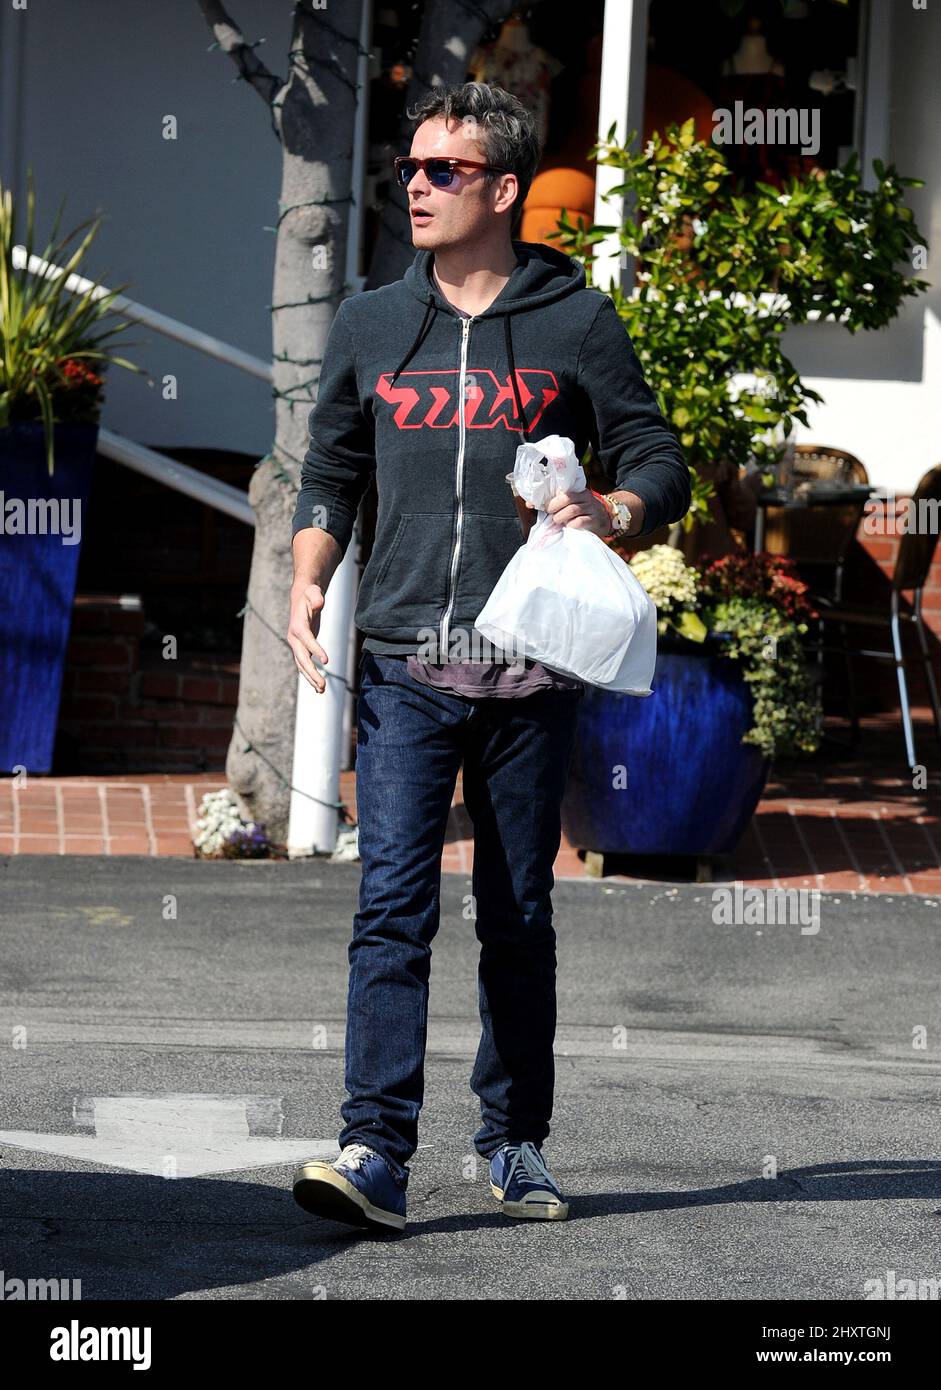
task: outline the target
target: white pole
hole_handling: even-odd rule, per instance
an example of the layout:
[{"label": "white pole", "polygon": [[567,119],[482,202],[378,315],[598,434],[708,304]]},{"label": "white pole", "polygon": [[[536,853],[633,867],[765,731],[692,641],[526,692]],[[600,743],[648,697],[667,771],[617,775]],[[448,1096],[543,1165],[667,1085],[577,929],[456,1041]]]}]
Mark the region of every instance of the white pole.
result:
[{"label": "white pole", "polygon": [[339,775],[341,771],[344,711],[347,700],[347,682],[351,679],[349,632],[353,618],[356,568],[356,545],[351,542],[341,564],[330,581],[321,615],[318,638],[328,657],[325,692],[318,694],[299,674],[288,839],[289,858],[301,857],[316,853],[332,853],[336,847],[338,831]]},{"label": "white pole", "polygon": [[[614,139],[622,143],[632,129],[641,130],[643,113],[644,71],[646,56],[645,30],[647,13],[647,0],[607,0],[604,9],[601,76],[598,121],[599,138],[605,139],[612,124],[616,125]],[[622,224],[624,201],[620,194],[606,199],[610,189],[624,181],[624,171],[611,166],[596,164],[595,223],[601,225]],[[620,288],[624,280],[619,237],[613,233],[597,244],[593,261],[593,287],[608,293],[614,283]]]}]

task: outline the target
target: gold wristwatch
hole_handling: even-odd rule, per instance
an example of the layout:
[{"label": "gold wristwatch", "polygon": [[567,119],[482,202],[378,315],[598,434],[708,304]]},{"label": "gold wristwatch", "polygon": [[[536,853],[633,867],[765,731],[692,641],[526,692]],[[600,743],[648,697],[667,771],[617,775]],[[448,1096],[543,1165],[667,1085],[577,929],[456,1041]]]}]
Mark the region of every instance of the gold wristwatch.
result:
[{"label": "gold wristwatch", "polygon": [[607,539],[614,539],[626,534],[631,526],[632,514],[627,504],[620,500],[615,499],[611,494],[605,494],[602,498],[611,513],[612,529],[612,535]]}]

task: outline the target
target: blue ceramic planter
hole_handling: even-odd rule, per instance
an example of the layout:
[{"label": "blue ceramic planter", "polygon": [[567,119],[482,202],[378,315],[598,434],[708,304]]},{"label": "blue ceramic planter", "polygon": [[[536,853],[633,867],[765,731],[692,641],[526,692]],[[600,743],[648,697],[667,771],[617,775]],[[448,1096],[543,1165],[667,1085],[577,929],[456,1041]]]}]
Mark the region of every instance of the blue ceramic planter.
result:
[{"label": "blue ceramic planter", "polygon": [[[51,767],[80,548],[98,433],[96,423],[61,423],[54,426],[54,472],[50,478],[46,464],[44,435],[41,422],[0,428],[0,621],[0,690],[3,696],[0,723],[0,772],[8,773],[21,766],[32,772],[48,772]],[[52,503],[45,511],[47,533],[38,532],[35,518],[28,534],[12,533],[14,510],[21,501],[27,509],[38,501]],[[74,544],[66,533],[79,522]],[[69,510],[60,508],[65,499]]]},{"label": "blue ceramic planter", "polygon": [[758,804],[771,764],[754,745],[740,743],[752,723],[752,697],[736,663],[720,655],[721,642],[711,637],[702,645],[666,636],[660,639],[651,696],[641,698],[588,687],[580,706],[576,742],[561,814],[564,833],[576,849],[624,855],[717,855],[733,850]]}]

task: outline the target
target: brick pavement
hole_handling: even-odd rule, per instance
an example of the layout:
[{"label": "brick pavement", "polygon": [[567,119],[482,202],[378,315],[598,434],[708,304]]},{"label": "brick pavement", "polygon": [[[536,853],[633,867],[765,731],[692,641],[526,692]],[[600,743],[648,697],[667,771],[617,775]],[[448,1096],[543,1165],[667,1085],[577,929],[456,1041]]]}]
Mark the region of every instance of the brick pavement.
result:
[{"label": "brick pavement", "polygon": [[[863,721],[863,737],[854,758],[838,748],[775,768],[756,813],[733,857],[724,864],[724,875],[754,885],[908,894],[941,894],[941,775],[932,772],[927,789],[914,791],[905,771],[898,716],[882,715]],[[0,779],[0,854],[57,854],[193,856],[191,836],[201,795],[225,785],[224,773],[194,774],[148,773],[93,777],[30,777],[25,788],[17,789],[12,778]],[[473,862],[472,826],[464,807],[459,775],[442,860],[443,871],[469,874]],[[673,881],[692,876],[692,866],[679,860],[669,864],[606,861],[605,877]],[[585,858],[564,840],[555,867],[556,878],[586,878]],[[938,756],[924,709],[916,710],[918,747],[928,759]],[[341,797],[355,820],[355,771],[341,774]]]}]

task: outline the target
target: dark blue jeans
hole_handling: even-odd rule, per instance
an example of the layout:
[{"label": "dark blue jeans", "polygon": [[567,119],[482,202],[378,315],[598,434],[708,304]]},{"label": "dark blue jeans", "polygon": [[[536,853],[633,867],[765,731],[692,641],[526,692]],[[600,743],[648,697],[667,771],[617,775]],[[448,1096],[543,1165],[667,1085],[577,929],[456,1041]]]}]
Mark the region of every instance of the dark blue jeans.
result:
[{"label": "dark blue jeans", "polygon": [[474,828],[473,889],[476,934],[479,941],[478,994],[482,1033],[470,1084],[480,1100],[482,1123],[472,1142],[487,1159],[506,1141],[542,1142],[549,1133],[554,1087],[556,942],[550,897],[561,836],[560,807],[572,754],[581,690],[542,689],[526,697],[470,699],[430,688],[409,675],[404,659],[364,651],[360,669],[356,769],[356,794],[362,879],[350,946],[346,1042],[346,1090],[340,1146],[359,1141],[379,1151],[404,1187],[409,1177],[407,1161],[417,1147],[418,1119],[423,1100],[431,945],[439,926],[441,858],[458,770],[463,762],[464,803]]}]

